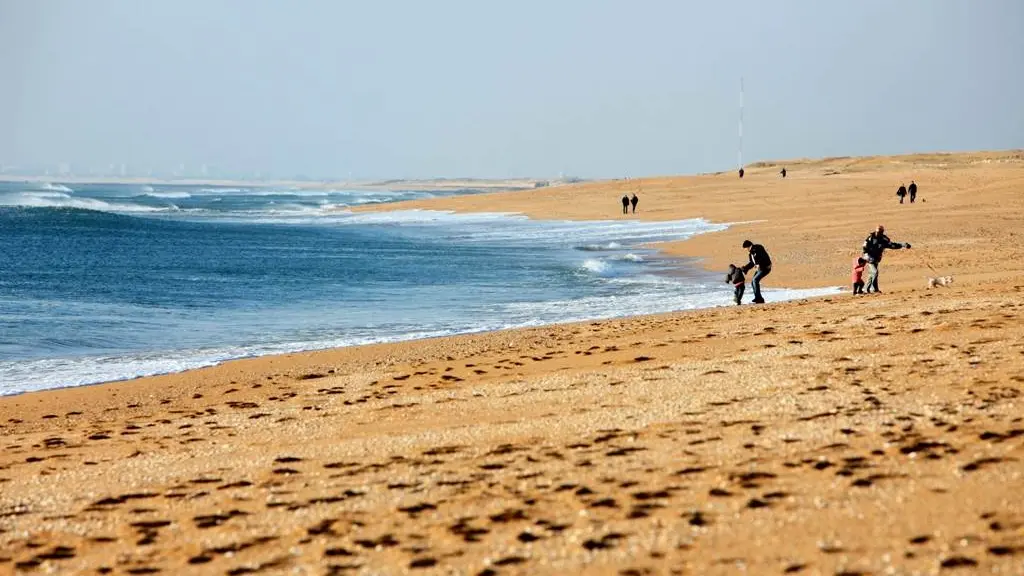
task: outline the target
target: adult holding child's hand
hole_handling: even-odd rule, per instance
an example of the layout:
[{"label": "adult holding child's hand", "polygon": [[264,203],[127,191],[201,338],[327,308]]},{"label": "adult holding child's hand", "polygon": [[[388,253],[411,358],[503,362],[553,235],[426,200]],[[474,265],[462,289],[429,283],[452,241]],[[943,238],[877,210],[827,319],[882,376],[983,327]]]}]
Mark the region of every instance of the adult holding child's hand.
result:
[{"label": "adult holding child's hand", "polygon": [[883,254],[886,249],[896,249],[911,248],[910,243],[905,243],[893,242],[889,237],[885,235],[885,229],[883,225],[879,225],[874,232],[870,233],[865,240],[862,250],[868,266],[868,279],[866,289],[867,293],[875,292],[880,293],[878,285],[879,269]]},{"label": "adult holding child's hand", "polygon": [[754,298],[753,303],[757,304],[761,304],[765,302],[760,291],[760,281],[771,273],[772,261],[765,248],[759,244],[755,244],[749,240],[744,240],[742,247],[748,249],[749,257],[749,262],[741,268],[744,273],[756,267],[757,269],[751,281],[751,285],[754,292]]}]

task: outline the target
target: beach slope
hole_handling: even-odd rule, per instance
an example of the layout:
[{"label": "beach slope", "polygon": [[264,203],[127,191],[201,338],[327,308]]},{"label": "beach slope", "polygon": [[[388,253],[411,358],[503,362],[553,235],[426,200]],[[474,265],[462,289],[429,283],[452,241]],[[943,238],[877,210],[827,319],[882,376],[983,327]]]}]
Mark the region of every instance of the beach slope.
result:
[{"label": "beach slope", "polygon": [[[665,247],[668,253],[699,257],[713,270],[743,259],[742,238],[763,242],[777,261],[768,286],[843,286],[864,235],[879,222],[915,248],[886,255],[881,295],[854,297],[847,293],[804,301],[716,309],[243,360],[181,374],[0,398],[0,572],[272,574],[280,573],[641,574],[753,574],[1020,573],[1024,570],[1024,363],[1024,159],[1018,152],[790,162],[786,180],[775,175],[781,166],[753,166],[742,181],[733,174],[643,180],[637,217],[747,223]],[[620,219],[618,197],[637,188],[636,179],[437,200],[395,207],[521,213],[540,218]],[[920,184],[918,204],[900,206],[893,193],[901,180]],[[950,288],[926,289],[929,265],[957,279]]]}]

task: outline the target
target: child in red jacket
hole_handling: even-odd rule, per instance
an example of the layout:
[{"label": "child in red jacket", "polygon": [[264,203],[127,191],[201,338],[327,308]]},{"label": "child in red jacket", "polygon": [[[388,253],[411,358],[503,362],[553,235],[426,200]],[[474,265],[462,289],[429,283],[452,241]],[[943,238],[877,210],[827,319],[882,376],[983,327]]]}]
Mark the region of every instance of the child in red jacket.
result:
[{"label": "child in red jacket", "polygon": [[859,257],[854,261],[852,273],[853,294],[864,294],[864,286],[863,275],[867,261],[863,258]]}]

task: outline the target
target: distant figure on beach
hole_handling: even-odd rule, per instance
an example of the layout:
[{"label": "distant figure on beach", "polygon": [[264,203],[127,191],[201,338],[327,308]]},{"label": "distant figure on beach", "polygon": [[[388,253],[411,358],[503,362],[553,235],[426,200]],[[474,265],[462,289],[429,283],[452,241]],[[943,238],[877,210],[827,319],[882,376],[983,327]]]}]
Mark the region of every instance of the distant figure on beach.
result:
[{"label": "distant figure on beach", "polygon": [[630,201],[632,206],[632,211],[635,215],[635,211],[639,200],[635,192],[631,197]]},{"label": "distant figure on beach", "polygon": [[880,293],[878,285],[880,260],[881,261],[885,249],[894,249],[911,248],[910,243],[902,243],[894,242],[886,236],[884,226],[880,225],[865,239],[862,250],[863,252],[863,257],[867,262],[868,278],[866,284],[866,293]]},{"label": "distant figure on beach", "polygon": [[910,203],[914,203],[916,198],[917,192],[917,187],[916,183],[912,180],[911,184],[908,189]]},{"label": "distant figure on beach", "polygon": [[740,168],[738,174],[741,179],[744,177],[744,173],[745,173],[743,168]]},{"label": "distant figure on beach", "polygon": [[628,195],[624,195],[621,200],[623,212],[623,214],[628,214],[628,210],[630,202]]},{"label": "distant figure on beach", "polygon": [[904,203],[904,199],[907,194],[907,190],[905,185],[901,184],[896,194],[899,198],[900,205]]},{"label": "distant figure on beach", "polygon": [[853,294],[864,294],[864,286],[863,275],[867,262],[863,257],[859,257],[854,260],[852,274]]},{"label": "distant figure on beach", "polygon": [[754,293],[754,298],[753,303],[757,304],[761,304],[765,302],[760,291],[760,281],[771,273],[772,262],[766,250],[762,245],[753,243],[749,240],[744,240],[742,247],[748,249],[749,259],[748,263],[741,268],[744,273],[756,267],[757,269],[752,279],[751,283]]},{"label": "distant figure on beach", "polygon": [[734,300],[737,305],[740,305],[745,289],[745,276],[743,270],[731,263],[725,281],[734,285]]},{"label": "distant figure on beach", "polygon": [[787,171],[785,167],[783,167],[780,172],[780,174],[782,178],[786,178],[787,174]]}]

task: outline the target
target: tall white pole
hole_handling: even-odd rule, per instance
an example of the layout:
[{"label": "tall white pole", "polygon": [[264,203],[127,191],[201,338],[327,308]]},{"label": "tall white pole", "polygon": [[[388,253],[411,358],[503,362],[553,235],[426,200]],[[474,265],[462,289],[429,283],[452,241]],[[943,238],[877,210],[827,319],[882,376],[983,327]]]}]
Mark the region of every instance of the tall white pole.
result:
[{"label": "tall white pole", "polygon": [[740,89],[739,112],[739,147],[738,156],[739,168],[743,168],[743,114],[744,98],[743,79],[741,76],[740,81]]}]

